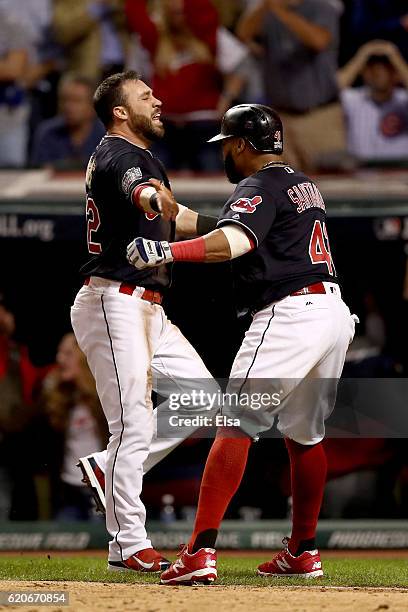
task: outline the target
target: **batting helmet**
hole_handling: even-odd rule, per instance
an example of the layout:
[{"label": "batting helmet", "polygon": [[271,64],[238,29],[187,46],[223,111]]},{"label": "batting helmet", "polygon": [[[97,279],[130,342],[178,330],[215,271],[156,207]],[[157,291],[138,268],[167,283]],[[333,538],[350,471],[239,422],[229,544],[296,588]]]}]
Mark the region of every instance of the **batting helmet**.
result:
[{"label": "batting helmet", "polygon": [[283,129],[282,122],[278,114],[274,110],[267,106],[258,104],[241,104],[231,108],[224,114],[221,125],[221,132],[207,142],[213,142],[222,140],[232,137],[240,137],[245,138],[257,151],[279,154],[283,153]]}]

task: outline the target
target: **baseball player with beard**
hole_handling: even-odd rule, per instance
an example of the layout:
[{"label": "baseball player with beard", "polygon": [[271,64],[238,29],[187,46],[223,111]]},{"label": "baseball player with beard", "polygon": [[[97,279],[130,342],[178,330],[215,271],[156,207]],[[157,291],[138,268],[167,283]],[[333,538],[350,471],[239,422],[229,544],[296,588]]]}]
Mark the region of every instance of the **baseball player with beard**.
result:
[{"label": "baseball player with beard", "polygon": [[[342,298],[329,245],[324,201],[316,184],[309,178],[282,161],[283,130],[280,118],[271,108],[260,105],[239,105],[227,111],[222,122],[221,133],[211,140],[222,142],[226,174],[237,187],[221,212],[217,229],[202,237],[178,243],[138,238],[128,245],[128,259],[138,270],[145,271],[173,261],[208,262],[232,260],[239,307],[252,313],[253,319],[235,359],[230,376],[229,390],[237,393],[236,409],[241,419],[240,428],[220,428],[208,457],[202,481],[193,535],[177,560],[162,574],[161,583],[172,584],[214,581],[217,576],[215,544],[219,527],[229,503],[241,481],[251,443],[256,435],[269,429],[277,416],[279,430],[283,434],[290,458],[293,505],[293,522],[291,535],[282,551],[270,561],[259,566],[258,573],[267,576],[317,577],[323,574],[319,553],[315,545],[315,534],[326,477],[326,458],[322,442],[325,432],[325,420],[333,409],[336,383],[342,372],[347,349],[354,335],[354,320]],[[252,410],[239,404],[243,393],[270,391],[270,398],[279,396],[279,402],[273,401],[262,410]]]},{"label": "baseball player with beard", "polygon": [[[169,190],[170,185],[164,167],[149,151],[150,144],[165,133],[161,119],[161,103],[136,73],[130,71],[111,76],[101,83],[94,96],[94,105],[97,113],[108,131],[89,160],[86,177],[86,200],[88,260],[81,270],[85,282],[77,295],[71,311],[72,324],[79,346],[85,354],[95,379],[98,393],[109,427],[110,437],[103,469],[105,473],[103,485],[106,489],[106,524],[112,539],[110,543],[108,569],[115,570],[161,571],[170,563],[154,550],[145,530],[145,509],[140,499],[143,474],[165,456],[191,432],[191,428],[183,432],[179,430],[177,438],[158,438],[154,435],[155,421],[151,398],[152,389],[159,375],[179,386],[182,379],[204,382],[208,393],[216,393],[218,388],[198,354],[181,333],[167,318],[161,304],[163,293],[170,281],[170,266],[151,267],[139,271],[126,260],[126,246],[135,234],[147,235],[156,245],[163,241],[173,241],[176,233],[184,236],[205,234],[215,226],[216,219],[205,217],[177,204]],[[81,459],[81,467],[93,487],[101,489],[101,471],[94,456]]]}]

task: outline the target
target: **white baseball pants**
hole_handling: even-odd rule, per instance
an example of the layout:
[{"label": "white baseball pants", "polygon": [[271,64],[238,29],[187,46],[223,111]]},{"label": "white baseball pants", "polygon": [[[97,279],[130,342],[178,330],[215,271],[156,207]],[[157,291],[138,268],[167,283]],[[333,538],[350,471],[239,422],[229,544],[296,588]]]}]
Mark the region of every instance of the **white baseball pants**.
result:
[{"label": "white baseball pants", "polygon": [[[107,449],[106,474],[106,526],[112,538],[109,547],[109,559],[113,561],[125,560],[138,551],[151,547],[145,528],[146,511],[140,499],[144,467],[146,471],[165,456],[183,440],[183,432],[177,430],[177,438],[162,438],[151,444],[155,428],[151,395],[155,375],[172,379],[181,388],[183,379],[202,381],[207,378],[206,388],[208,392],[217,393],[218,387],[195,350],[181,333],[179,329],[168,320],[161,306],[141,299],[136,292],[132,296],[118,292],[121,283],[91,276],[90,284],[82,287],[77,295],[71,311],[72,324],[79,346],[86,355],[90,369],[95,379],[97,391],[109,426],[110,437]],[[186,428],[185,436],[191,434],[191,428]]]},{"label": "white baseball pants", "polygon": [[326,293],[288,296],[256,313],[233,363],[228,391],[250,395],[264,393],[270,397],[276,392],[279,396],[279,405],[272,404],[259,409],[239,408],[235,415],[240,416],[242,429],[253,437],[270,429],[278,417],[277,427],[282,434],[301,444],[310,445],[320,442],[325,434],[325,421],[333,410],[338,379],[341,375],[348,347],[354,336],[355,323],[349,309],[343,301],[338,285],[324,282]]}]

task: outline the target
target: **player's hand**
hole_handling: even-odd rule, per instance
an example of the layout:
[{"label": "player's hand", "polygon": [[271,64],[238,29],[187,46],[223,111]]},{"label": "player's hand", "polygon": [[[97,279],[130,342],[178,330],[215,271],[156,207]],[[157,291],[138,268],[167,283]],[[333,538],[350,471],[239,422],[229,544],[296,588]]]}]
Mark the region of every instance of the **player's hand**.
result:
[{"label": "player's hand", "polygon": [[178,205],[171,191],[164,185],[158,180],[153,178],[148,181],[155,187],[158,197],[158,206],[161,214],[164,219],[170,221],[175,221],[177,215],[179,210]]},{"label": "player's hand", "polygon": [[127,247],[127,258],[130,264],[131,264],[140,270],[153,267],[155,267],[174,261],[169,243],[165,241],[155,241],[138,237],[131,242]]}]

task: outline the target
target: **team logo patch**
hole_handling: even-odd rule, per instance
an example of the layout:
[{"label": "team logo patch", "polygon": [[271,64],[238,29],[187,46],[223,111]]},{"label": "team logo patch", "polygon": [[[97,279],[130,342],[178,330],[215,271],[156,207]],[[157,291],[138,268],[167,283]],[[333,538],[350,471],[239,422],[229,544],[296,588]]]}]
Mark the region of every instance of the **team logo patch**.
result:
[{"label": "team logo patch", "polygon": [[274,149],[277,150],[282,150],[283,146],[281,130],[277,130],[274,134]]},{"label": "team logo patch", "polygon": [[96,168],[96,165],[95,154],[92,154],[91,158],[89,160],[86,171],[86,185],[89,189],[90,188],[93,174]]},{"label": "team logo patch", "polygon": [[261,195],[257,195],[252,198],[241,198],[232,203],[230,207],[234,212],[243,213],[247,213],[251,214],[255,212],[258,205],[262,203],[263,199]]},{"label": "team logo patch", "polygon": [[122,182],[122,188],[125,195],[129,195],[131,186],[136,181],[142,178],[142,172],[140,167],[133,167],[126,171],[123,177]]}]

